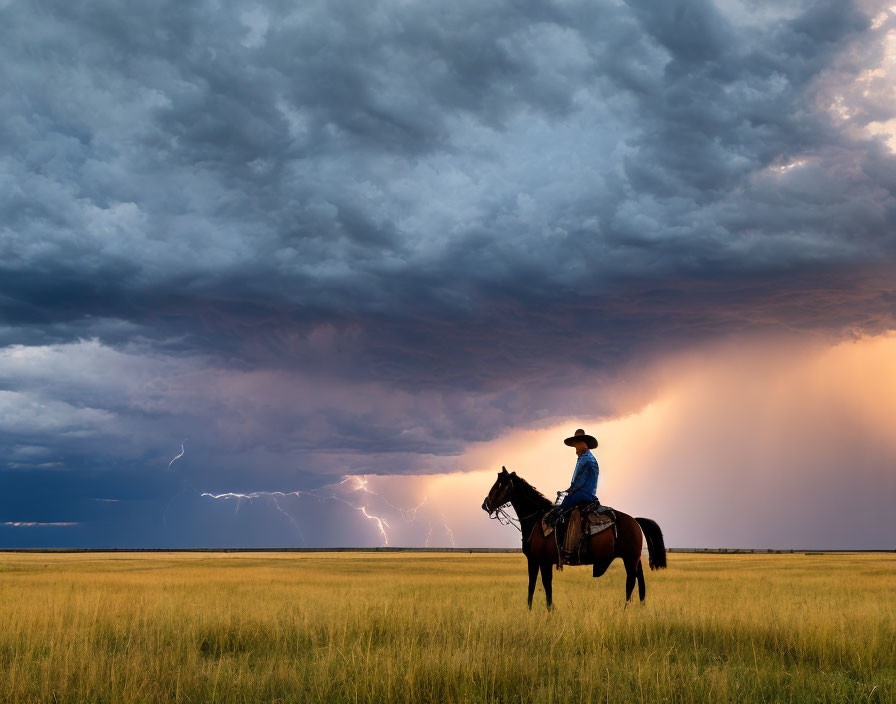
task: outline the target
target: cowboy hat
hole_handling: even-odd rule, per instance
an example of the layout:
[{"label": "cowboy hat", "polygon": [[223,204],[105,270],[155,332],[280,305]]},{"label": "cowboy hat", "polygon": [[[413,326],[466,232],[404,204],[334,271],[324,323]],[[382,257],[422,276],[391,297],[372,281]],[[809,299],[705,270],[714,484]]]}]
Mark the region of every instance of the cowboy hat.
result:
[{"label": "cowboy hat", "polygon": [[573,446],[577,442],[584,442],[589,449],[594,449],[599,446],[596,438],[585,433],[583,429],[577,429],[573,436],[569,437],[564,440],[564,445]]}]

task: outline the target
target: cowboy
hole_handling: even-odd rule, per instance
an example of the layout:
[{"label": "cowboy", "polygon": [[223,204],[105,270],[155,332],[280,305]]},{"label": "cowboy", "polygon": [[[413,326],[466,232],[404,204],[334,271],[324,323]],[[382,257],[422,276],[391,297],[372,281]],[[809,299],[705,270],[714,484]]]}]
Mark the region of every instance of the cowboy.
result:
[{"label": "cowboy", "polygon": [[598,462],[590,450],[597,448],[598,442],[595,437],[585,434],[584,429],[577,429],[574,435],[565,439],[564,444],[575,448],[578,457],[575,467],[570,486],[565,492],[562,502],[550,511],[545,517],[546,522],[553,524],[564,514],[579,504],[597,502],[595,494],[599,471]]}]

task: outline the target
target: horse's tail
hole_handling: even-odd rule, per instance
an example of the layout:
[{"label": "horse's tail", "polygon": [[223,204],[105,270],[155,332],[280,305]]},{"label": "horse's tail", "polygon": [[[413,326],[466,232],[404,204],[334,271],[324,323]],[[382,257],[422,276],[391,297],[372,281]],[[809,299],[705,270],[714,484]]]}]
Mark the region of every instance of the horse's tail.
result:
[{"label": "horse's tail", "polygon": [[667,567],[666,550],[661,529],[656,522],[650,519],[638,517],[635,519],[640,526],[646,538],[648,550],[649,564],[651,570],[661,569]]}]

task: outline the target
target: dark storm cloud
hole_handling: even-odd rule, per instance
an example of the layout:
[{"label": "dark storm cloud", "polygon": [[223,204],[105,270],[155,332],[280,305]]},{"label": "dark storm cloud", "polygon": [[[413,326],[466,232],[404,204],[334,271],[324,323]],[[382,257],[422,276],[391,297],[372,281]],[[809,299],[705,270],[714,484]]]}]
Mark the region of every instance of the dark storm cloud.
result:
[{"label": "dark storm cloud", "polygon": [[[883,329],[892,323],[895,161],[883,141],[857,132],[868,122],[889,120],[888,103],[854,79],[883,60],[888,16],[874,27],[856,5],[831,0],[787,6],[694,1],[607,3],[310,3],[4,3],[0,9],[0,142],[0,435],[11,483],[54,482],[60,467],[150,474],[166,464],[186,435],[196,483],[316,483],[349,472],[445,471],[468,442],[490,439],[509,428],[622,409],[626,403],[607,389],[653,356],[721,335],[807,329],[833,334]],[[573,383],[584,372],[592,388]]]}]

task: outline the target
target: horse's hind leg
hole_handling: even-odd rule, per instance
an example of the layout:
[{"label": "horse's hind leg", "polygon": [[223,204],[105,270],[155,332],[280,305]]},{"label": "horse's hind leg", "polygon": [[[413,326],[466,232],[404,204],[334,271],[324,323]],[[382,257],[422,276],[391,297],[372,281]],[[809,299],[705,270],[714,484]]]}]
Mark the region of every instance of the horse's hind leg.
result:
[{"label": "horse's hind leg", "polygon": [[626,578],[626,602],[629,602],[636,582],[636,574],[637,570],[635,564],[630,560],[625,560]]},{"label": "horse's hind leg", "polygon": [[638,583],[639,594],[639,598],[642,603],[644,602],[646,590],[642,562],[640,558],[637,563],[637,568],[636,575]]},{"label": "horse's hind leg", "polygon": [[543,586],[545,590],[547,608],[550,612],[552,608],[552,564],[549,562],[542,562],[540,566]]},{"label": "horse's hind leg", "polygon": [[528,590],[528,607],[531,611],[534,591],[536,586],[539,569],[539,565],[537,561],[531,558],[528,560],[528,573],[529,577]]}]

